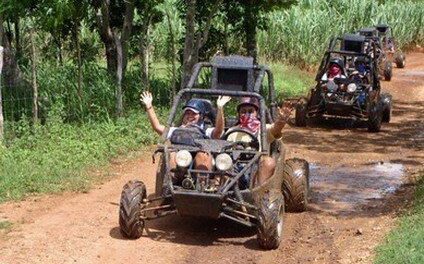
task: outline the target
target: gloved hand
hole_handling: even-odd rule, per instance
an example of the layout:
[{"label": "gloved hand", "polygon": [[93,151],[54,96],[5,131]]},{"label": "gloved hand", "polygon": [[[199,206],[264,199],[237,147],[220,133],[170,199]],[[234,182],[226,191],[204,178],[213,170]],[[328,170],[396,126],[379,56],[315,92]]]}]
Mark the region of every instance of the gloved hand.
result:
[{"label": "gloved hand", "polygon": [[228,103],[231,99],[231,97],[229,96],[219,96],[217,100],[217,107],[219,108],[223,108],[227,102]]},{"label": "gloved hand", "polygon": [[150,92],[146,91],[144,92],[140,95],[140,101],[145,105],[146,109],[150,109],[152,106],[152,100],[153,102],[152,94]]},{"label": "gloved hand", "polygon": [[277,117],[276,121],[288,123],[286,122],[289,120],[292,110],[293,112],[294,106],[291,102],[285,102],[281,108],[279,106],[278,108]]}]

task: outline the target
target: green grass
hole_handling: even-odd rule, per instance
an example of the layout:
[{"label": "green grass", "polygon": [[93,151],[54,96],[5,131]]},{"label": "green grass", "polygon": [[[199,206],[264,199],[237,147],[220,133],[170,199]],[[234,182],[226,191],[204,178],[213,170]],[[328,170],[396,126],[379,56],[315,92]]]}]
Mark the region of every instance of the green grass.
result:
[{"label": "green grass", "polygon": [[14,129],[16,135],[7,142],[7,147],[0,145],[0,202],[21,199],[28,195],[42,193],[52,193],[64,191],[86,191],[91,185],[94,179],[87,172],[87,168],[104,165],[113,157],[126,154],[131,151],[138,150],[143,146],[149,145],[157,141],[157,136],[152,130],[145,114],[139,111],[130,114],[125,118],[121,118],[115,121],[108,121],[79,124],[62,123],[59,117],[52,116],[46,125],[31,128],[26,122],[21,121]]},{"label": "green grass", "polygon": [[274,84],[278,95],[277,97],[281,99],[283,98],[300,96],[305,95],[310,88],[314,83],[314,74],[304,71],[302,71],[298,68],[294,66],[288,66],[281,63],[270,63],[269,66],[273,72],[274,78]]},{"label": "green grass", "polygon": [[424,263],[424,179],[422,179],[418,184],[415,196],[414,206],[410,213],[402,217],[399,221],[398,227],[393,230],[388,236],[384,244],[378,247],[375,264],[419,264]]},{"label": "green grass", "polygon": [[7,232],[10,230],[13,224],[11,222],[7,221],[0,221],[0,231],[3,230]]}]

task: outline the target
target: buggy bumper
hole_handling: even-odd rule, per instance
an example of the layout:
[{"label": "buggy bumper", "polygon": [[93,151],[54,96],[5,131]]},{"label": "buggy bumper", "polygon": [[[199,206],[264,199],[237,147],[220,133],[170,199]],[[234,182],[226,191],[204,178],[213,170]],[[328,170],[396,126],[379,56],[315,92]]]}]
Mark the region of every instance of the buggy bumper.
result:
[{"label": "buggy bumper", "polygon": [[209,218],[218,219],[221,213],[224,196],[217,194],[212,194],[202,193],[190,191],[173,191],[173,198],[175,207],[179,215],[184,216],[206,217]]}]

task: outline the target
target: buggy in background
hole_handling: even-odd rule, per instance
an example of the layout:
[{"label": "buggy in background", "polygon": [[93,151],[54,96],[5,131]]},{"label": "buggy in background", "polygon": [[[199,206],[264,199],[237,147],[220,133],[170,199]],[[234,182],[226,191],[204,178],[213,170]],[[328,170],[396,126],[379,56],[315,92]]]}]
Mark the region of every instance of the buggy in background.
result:
[{"label": "buggy in background", "polygon": [[384,77],[384,80],[390,81],[393,75],[392,62],[388,56],[385,49],[383,48],[383,44],[382,40],[379,35],[379,31],[374,27],[367,28],[359,29],[358,33],[360,36],[364,36],[365,38],[371,44],[365,46],[364,52],[368,53],[372,57],[376,59],[379,72],[379,75]]},{"label": "buggy in background", "polygon": [[[324,117],[348,119],[366,122],[369,132],[380,132],[382,122],[389,122],[391,117],[392,107],[392,98],[390,94],[386,93],[381,93],[378,68],[377,55],[377,43],[364,36],[353,34],[347,34],[342,37],[335,38],[330,41],[330,45],[323,58],[316,76],[316,85],[309,92],[307,97],[301,98],[296,107],[295,118],[295,124],[302,127],[307,125],[307,121],[312,118],[320,118]],[[334,69],[334,64],[337,64],[342,72],[336,76],[331,76],[331,70]]]},{"label": "buggy in background", "polygon": [[395,39],[392,34],[392,30],[391,27],[385,24],[380,24],[375,26],[375,28],[378,32],[378,37],[380,38],[380,42],[383,50],[388,58],[391,62],[395,63],[398,68],[404,68],[406,64],[406,58],[404,53],[397,46]]}]

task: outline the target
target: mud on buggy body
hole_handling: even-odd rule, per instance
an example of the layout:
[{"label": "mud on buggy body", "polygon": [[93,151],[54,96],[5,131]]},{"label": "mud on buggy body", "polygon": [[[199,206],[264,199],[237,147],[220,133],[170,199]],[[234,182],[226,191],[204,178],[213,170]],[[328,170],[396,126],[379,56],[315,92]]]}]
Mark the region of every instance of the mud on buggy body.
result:
[{"label": "mud on buggy body", "polygon": [[[367,122],[368,130],[372,132],[379,132],[382,122],[389,122],[391,115],[391,95],[387,94],[380,94],[380,85],[378,69],[376,43],[363,36],[351,34],[347,34],[342,37],[331,40],[329,47],[321,63],[318,73],[315,78],[316,84],[310,91],[308,97],[302,98],[300,103],[296,106],[295,123],[298,126],[307,126],[307,120],[311,118],[330,117],[352,119]],[[343,60],[345,64],[345,78],[335,78],[333,81],[323,80],[322,77],[327,71],[333,58],[338,58]],[[354,65],[360,60],[365,71],[360,74]]]},{"label": "mud on buggy body", "polygon": [[[145,221],[170,214],[178,214],[182,216],[204,217],[213,219],[226,218],[246,226],[257,228],[257,236],[260,246],[266,249],[278,248],[281,240],[285,205],[290,209],[300,211],[306,208],[309,181],[308,177],[309,171],[307,162],[299,159],[285,160],[283,147],[281,141],[276,141],[269,145],[265,133],[260,133],[260,138],[256,138],[258,144],[243,142],[232,142],[225,140],[228,130],[221,139],[193,138],[181,144],[177,141],[166,140],[167,130],[163,137],[164,143],[155,151],[160,155],[156,180],[156,193],[154,197],[147,199],[145,187],[140,181],[132,181],[125,185],[121,195],[120,224],[122,235],[131,238],[141,237]],[[272,75],[269,69],[263,66],[253,65],[251,58],[231,56],[217,58],[211,63],[199,63],[195,67],[187,88],[180,91],[175,98],[167,124],[167,128],[172,127],[180,101],[187,96],[214,96],[225,95],[235,97],[256,97],[260,103],[261,131],[265,131],[266,121],[272,123],[276,106]],[[254,176],[258,170],[260,158],[265,155],[269,155],[275,159],[277,165],[273,176],[260,186],[254,186]],[[193,169],[193,159],[198,151],[210,153],[216,163],[214,169],[210,171]],[[212,67],[212,77],[210,89],[199,89],[195,87],[199,72],[204,67]],[[172,152],[187,156],[190,161],[186,167],[170,168],[170,157]],[[262,78],[268,74],[269,87],[268,98],[262,97]],[[229,168],[221,168],[218,163],[221,156],[231,160]],[[243,178],[249,179],[248,185],[243,187],[240,183]],[[192,137],[191,133],[186,133],[186,137]],[[267,100],[270,108],[266,105]]]}]

